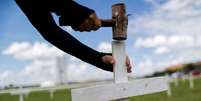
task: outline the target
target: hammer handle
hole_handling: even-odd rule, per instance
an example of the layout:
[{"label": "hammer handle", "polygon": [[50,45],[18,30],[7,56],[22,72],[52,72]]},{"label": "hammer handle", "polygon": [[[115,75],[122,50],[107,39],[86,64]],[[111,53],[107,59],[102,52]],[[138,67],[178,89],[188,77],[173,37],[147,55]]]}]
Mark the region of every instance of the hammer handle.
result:
[{"label": "hammer handle", "polygon": [[101,26],[104,27],[113,27],[115,24],[115,20],[113,19],[101,19]]}]

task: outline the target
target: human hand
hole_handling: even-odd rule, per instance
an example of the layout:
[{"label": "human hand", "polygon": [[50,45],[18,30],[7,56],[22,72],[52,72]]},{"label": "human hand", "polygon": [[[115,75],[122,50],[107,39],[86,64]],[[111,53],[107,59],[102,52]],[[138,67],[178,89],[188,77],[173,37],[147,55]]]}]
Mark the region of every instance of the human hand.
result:
[{"label": "human hand", "polygon": [[91,14],[80,26],[79,26],[75,28],[72,28],[76,31],[81,31],[79,32],[87,31],[88,32],[92,30],[94,31],[100,28],[101,26],[101,22],[99,18],[98,20],[98,16],[97,18],[96,13]]},{"label": "human hand", "polygon": [[[101,58],[102,60],[105,64],[109,64],[114,65],[115,63],[115,59],[110,55],[106,55]],[[126,57],[126,61],[125,61],[127,68],[127,72],[129,73],[133,72],[131,70],[132,68],[129,57],[127,55]]]}]

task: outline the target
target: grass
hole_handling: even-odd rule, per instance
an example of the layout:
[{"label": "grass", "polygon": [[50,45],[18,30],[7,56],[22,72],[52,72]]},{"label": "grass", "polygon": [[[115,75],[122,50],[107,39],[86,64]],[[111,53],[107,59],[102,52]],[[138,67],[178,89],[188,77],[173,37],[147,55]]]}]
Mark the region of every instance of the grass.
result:
[{"label": "grass", "polygon": [[[171,84],[172,92],[172,96],[170,97],[167,96],[165,92],[158,93],[146,95],[134,97],[129,98],[130,100],[131,101],[201,101],[201,78],[197,79],[196,79],[194,83],[196,83],[195,84],[193,89],[189,88],[189,86],[188,81],[179,81],[179,85],[177,88],[175,85]],[[70,90],[65,90],[59,90],[54,93],[54,98],[50,100],[49,93],[50,92],[46,91],[34,92],[30,93],[28,97],[25,97],[25,101],[71,101],[70,94]],[[18,101],[18,96],[12,96],[9,94],[0,94],[0,101]]]},{"label": "grass", "polygon": [[164,92],[153,94],[146,95],[135,97],[130,98],[131,100],[132,101],[201,101],[201,78],[197,79],[196,79],[194,83],[194,87],[193,89],[189,88],[189,83],[190,82],[186,81],[185,82],[180,80],[179,82],[179,86],[177,87],[173,84],[171,84],[172,96],[170,97],[167,96],[166,92]]}]

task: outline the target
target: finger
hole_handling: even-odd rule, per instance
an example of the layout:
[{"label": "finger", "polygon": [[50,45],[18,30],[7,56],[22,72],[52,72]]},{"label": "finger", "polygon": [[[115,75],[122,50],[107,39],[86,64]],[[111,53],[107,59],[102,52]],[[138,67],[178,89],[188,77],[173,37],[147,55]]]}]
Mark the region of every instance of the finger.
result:
[{"label": "finger", "polygon": [[84,24],[80,26],[79,31],[84,32],[82,31],[86,31],[89,32],[90,30],[90,26],[88,26]]},{"label": "finger", "polygon": [[77,27],[74,26],[71,26],[74,31],[79,31],[79,27],[75,26]]},{"label": "finger", "polygon": [[94,22],[94,25],[92,30],[94,30],[94,31],[99,29],[101,26],[101,21],[98,19],[97,18]]},{"label": "finger", "polygon": [[130,73],[132,72],[131,68],[132,70],[132,64],[131,66],[130,60],[128,56],[126,56],[126,60],[127,72]]},{"label": "finger", "polygon": [[80,28],[79,29],[80,32],[84,32],[84,29]]},{"label": "finger", "polygon": [[127,68],[127,72],[130,73],[132,72],[132,67],[130,66],[128,67]]},{"label": "finger", "polygon": [[91,29],[92,25],[90,20],[88,19],[83,22],[85,23],[82,23],[79,27],[79,31],[84,32],[82,31],[86,31],[89,32]]},{"label": "finger", "polygon": [[113,57],[112,59],[111,57],[110,64],[114,65],[115,63],[115,61]]},{"label": "finger", "polygon": [[128,73],[131,73],[132,72],[131,67],[128,67],[127,70]]},{"label": "finger", "polygon": [[94,31],[100,28],[101,26],[101,20],[99,19],[98,18],[95,13],[91,15],[93,16],[90,17],[90,19],[92,25],[92,29],[90,30],[94,30]]},{"label": "finger", "polygon": [[130,60],[127,55],[126,58],[126,65],[127,67],[131,67]]},{"label": "finger", "polygon": [[91,29],[94,31],[98,30],[100,27],[101,26],[95,26]]},{"label": "finger", "polygon": [[95,21],[95,25],[101,27],[101,20],[97,18]]},{"label": "finger", "polygon": [[131,73],[132,71],[131,70],[127,70],[127,73]]}]

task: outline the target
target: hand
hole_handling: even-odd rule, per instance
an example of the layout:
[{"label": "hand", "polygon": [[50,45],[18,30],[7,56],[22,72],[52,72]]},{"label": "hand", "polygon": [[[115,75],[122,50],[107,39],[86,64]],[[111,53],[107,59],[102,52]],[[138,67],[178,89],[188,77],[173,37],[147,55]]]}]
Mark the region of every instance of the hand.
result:
[{"label": "hand", "polygon": [[100,28],[101,26],[101,22],[99,18],[98,20],[98,16],[97,18],[96,13],[91,14],[80,26],[79,26],[75,28],[73,28],[74,30],[82,32],[85,31],[89,32],[89,31],[93,30],[94,31]]},{"label": "hand", "polygon": [[[106,55],[102,57],[102,60],[105,64],[109,64],[114,65],[115,63],[115,59],[110,55]],[[126,58],[126,62],[125,60],[127,68],[127,72],[129,73],[133,72],[131,70],[132,68],[129,57],[127,55]]]}]

